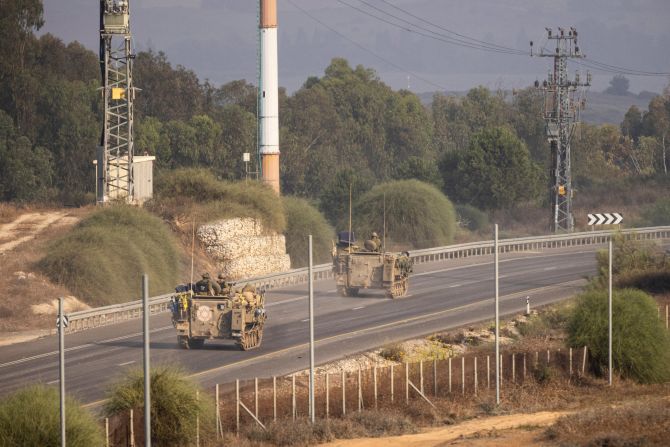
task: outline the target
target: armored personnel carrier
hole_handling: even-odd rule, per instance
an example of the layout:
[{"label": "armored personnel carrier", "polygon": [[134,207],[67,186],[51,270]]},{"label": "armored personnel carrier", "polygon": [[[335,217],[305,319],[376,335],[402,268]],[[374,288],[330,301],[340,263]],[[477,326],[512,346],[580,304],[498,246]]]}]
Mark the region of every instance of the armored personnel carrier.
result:
[{"label": "armored personnel carrier", "polygon": [[340,232],[333,248],[333,272],[336,280],[337,290],[341,296],[356,296],[361,288],[370,289],[384,289],[389,298],[398,298],[406,295],[409,284],[409,275],[412,271],[412,261],[407,252],[400,254],[382,251],[381,243],[373,236],[371,240],[366,240],[362,249],[356,244],[355,234],[348,232]]},{"label": "armored personnel carrier", "polygon": [[256,348],[260,346],[263,334],[263,328],[266,318],[266,312],[264,308],[264,293],[256,291],[254,287],[248,285],[241,289],[236,289],[231,286],[218,292],[208,288],[197,287],[198,282],[195,286],[191,285],[178,286],[172,300],[172,322],[177,331],[178,342],[182,348],[188,349],[202,347],[206,340],[218,339],[235,340],[236,344],[244,351]]}]

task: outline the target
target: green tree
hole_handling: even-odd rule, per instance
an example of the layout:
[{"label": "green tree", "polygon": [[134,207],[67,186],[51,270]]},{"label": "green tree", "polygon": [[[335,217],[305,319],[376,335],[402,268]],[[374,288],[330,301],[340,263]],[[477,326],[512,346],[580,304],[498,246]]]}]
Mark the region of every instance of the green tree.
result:
[{"label": "green tree", "polygon": [[621,96],[625,96],[629,94],[629,87],[630,83],[628,79],[623,75],[616,74],[610,81],[610,86],[605,89],[604,93],[608,94]]},{"label": "green tree", "polygon": [[325,263],[331,261],[331,246],[334,235],[334,231],[320,212],[306,200],[297,197],[283,196],[284,209],[287,219],[287,226],[285,232],[287,252],[290,256],[292,269],[307,266],[308,262],[308,235],[312,234],[313,242],[313,264]]},{"label": "green tree", "polygon": [[376,186],[356,200],[354,210],[354,231],[360,236],[370,234],[373,230],[382,235],[384,227],[384,217],[386,217],[386,240],[387,248],[394,249],[424,248],[446,245],[452,243],[456,225],[456,220],[453,204],[438,189],[431,185],[415,180],[402,180],[383,183]]},{"label": "green tree", "polygon": [[421,157],[411,156],[406,159],[395,166],[393,174],[393,178],[401,180],[406,179],[416,179],[433,185],[439,188],[442,188],[442,179],[436,162],[431,161]]},{"label": "green tree", "polygon": [[4,111],[0,110],[0,199],[8,201],[26,202],[43,201],[50,198],[53,176],[53,163],[51,153],[42,147],[34,147],[27,137],[18,137],[10,117]]},{"label": "green tree", "polygon": [[621,131],[623,135],[634,140],[637,140],[642,130],[642,114],[638,107],[633,104],[627,111],[621,124]]},{"label": "green tree", "polygon": [[538,199],[542,183],[540,169],[531,159],[525,144],[509,129],[502,127],[486,129],[474,135],[467,151],[446,153],[441,162],[441,170],[447,195],[462,203],[470,203],[482,209],[492,209],[509,208],[523,201]]},{"label": "green tree", "polygon": [[355,201],[372,188],[374,182],[371,175],[367,172],[346,168],[339,171],[332,176],[323,188],[320,198],[319,207],[329,221],[339,229],[346,228],[345,224],[349,218],[350,195],[352,202]]},{"label": "green tree", "polygon": [[[658,317],[656,302],[646,293],[633,289],[614,290],[612,298],[612,312],[614,316],[612,328],[612,355],[614,371],[623,376],[634,379],[642,383],[656,383],[670,380],[670,337]],[[597,374],[605,375],[608,365],[608,293],[603,289],[590,291],[580,295],[568,323],[569,342],[572,347],[588,346],[591,362],[591,367]]]}]

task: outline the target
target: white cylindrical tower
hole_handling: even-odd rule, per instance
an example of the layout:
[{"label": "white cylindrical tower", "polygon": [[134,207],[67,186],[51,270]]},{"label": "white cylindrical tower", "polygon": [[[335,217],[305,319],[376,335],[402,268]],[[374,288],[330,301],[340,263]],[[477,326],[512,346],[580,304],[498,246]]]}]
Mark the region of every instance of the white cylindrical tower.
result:
[{"label": "white cylindrical tower", "polygon": [[259,115],[260,149],[263,181],[267,183],[279,194],[280,190],[279,167],[279,154],[278,95],[278,66],[277,43],[277,13],[276,0],[260,0],[260,74],[259,97]]}]

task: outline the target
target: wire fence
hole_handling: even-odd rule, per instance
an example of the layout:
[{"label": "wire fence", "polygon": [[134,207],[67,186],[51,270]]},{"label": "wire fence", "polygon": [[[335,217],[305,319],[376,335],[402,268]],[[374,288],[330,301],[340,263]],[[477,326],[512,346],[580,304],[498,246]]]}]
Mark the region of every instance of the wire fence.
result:
[{"label": "wire fence", "polygon": [[[315,378],[315,416],[322,419],[339,418],[355,412],[385,408],[402,408],[418,400],[434,406],[434,399],[464,398],[473,397],[495,392],[495,355],[480,354],[437,360],[395,364],[351,371],[319,374]],[[222,438],[225,433],[238,433],[254,424],[264,430],[273,421],[290,421],[309,417],[309,374],[301,373],[289,376],[245,379],[215,386],[215,414],[217,438]],[[589,359],[588,347],[574,349],[522,352],[508,351],[500,354],[500,388],[506,391],[522,386],[530,381],[543,381],[549,373],[554,377],[575,378],[587,375]],[[108,447],[143,447],[142,416],[139,410],[135,414],[129,412],[104,420]],[[199,445],[199,439],[193,439],[193,445]]]}]

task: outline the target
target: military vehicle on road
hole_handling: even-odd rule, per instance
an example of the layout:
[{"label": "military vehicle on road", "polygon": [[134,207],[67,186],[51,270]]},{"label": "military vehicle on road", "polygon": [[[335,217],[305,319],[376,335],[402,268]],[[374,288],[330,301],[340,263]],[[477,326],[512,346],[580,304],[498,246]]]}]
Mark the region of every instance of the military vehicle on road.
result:
[{"label": "military vehicle on road", "polygon": [[384,289],[389,298],[398,298],[406,295],[409,284],[409,275],[412,271],[412,262],[408,252],[399,253],[383,252],[381,244],[374,232],[371,239],[365,241],[363,250],[356,243],[355,235],[351,232],[339,232],[337,241],[333,247],[333,271],[338,291],[341,296],[357,296],[361,288],[368,289]]},{"label": "military vehicle on road", "polygon": [[264,292],[257,292],[253,286],[248,285],[241,289],[236,289],[232,286],[216,292],[210,287],[198,287],[199,282],[195,285],[184,285],[176,287],[176,293],[172,299],[172,318],[173,324],[177,331],[178,341],[181,347],[186,349],[203,347],[205,340],[219,339],[235,340],[236,344],[244,351],[259,347],[262,341],[263,329],[266,318],[266,312],[264,308]]}]

